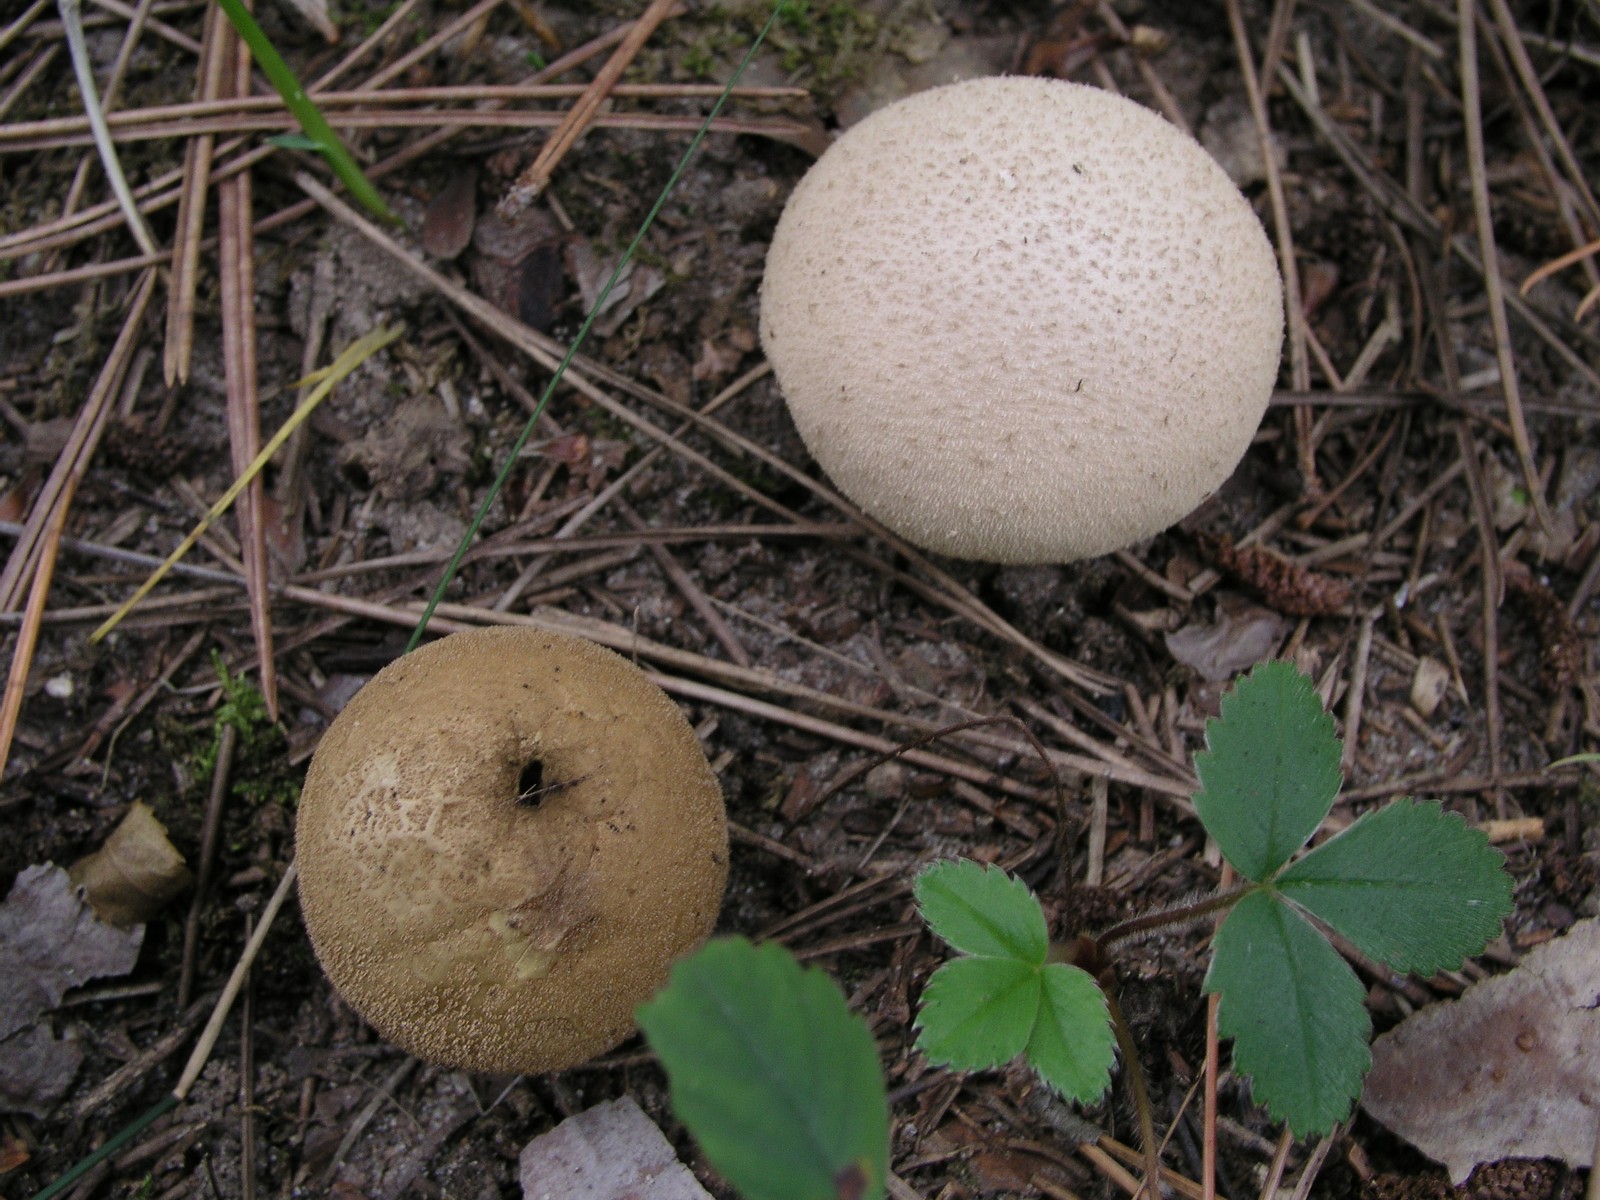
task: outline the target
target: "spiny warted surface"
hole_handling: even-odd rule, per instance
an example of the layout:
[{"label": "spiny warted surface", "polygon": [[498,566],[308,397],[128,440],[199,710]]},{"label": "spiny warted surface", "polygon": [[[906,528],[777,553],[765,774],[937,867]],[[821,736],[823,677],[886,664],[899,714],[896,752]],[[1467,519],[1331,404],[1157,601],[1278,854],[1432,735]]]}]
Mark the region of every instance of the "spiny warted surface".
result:
[{"label": "spiny warted surface", "polygon": [[[452,635],[387,665],[354,697],[327,731],[308,772],[295,833],[302,911],[318,958],[340,994],[386,1037],[431,1062],[497,1073],[541,1072],[577,1064],[617,1044],[633,1030],[633,1009],[664,983],[672,960],[703,942],[716,921],[726,883],[729,848],[720,786],[684,716],[670,699],[626,659],[581,639],[530,629],[497,628]],[[521,795],[536,761],[539,791]]]},{"label": "spiny warted surface", "polygon": [[1276,379],[1282,336],[1281,286],[1272,250],[1252,209],[1202,147],[1157,115],[1126,99],[1083,85],[1017,77],[981,79],[926,91],[881,110],[840,137],[799,184],[775,230],[762,291],[761,337],[802,438],[833,481],[864,510],[912,542],[949,555],[1003,562],[1068,561],[1128,546],[1181,519],[1230,475],[1254,435]]}]

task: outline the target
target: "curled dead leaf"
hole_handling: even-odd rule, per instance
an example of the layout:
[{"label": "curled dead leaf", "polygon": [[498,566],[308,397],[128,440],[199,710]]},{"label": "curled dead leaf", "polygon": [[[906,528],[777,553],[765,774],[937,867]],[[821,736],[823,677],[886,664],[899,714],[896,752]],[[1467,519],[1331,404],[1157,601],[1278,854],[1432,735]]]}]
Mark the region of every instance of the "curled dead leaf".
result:
[{"label": "curled dead leaf", "polygon": [[124,929],[146,922],[189,884],[191,877],[181,853],[168,840],[166,830],[147,805],[136,801],[101,848],[78,861],[68,871],[72,884],[83,889],[85,897],[101,920]]},{"label": "curled dead leaf", "polygon": [[1216,621],[1209,624],[1192,622],[1165,634],[1165,644],[1175,660],[1193,669],[1205,680],[1215,683],[1231,679],[1272,656],[1288,631],[1289,625],[1278,613],[1249,602],[1236,595],[1225,595],[1220,599]]},{"label": "curled dead leaf", "polygon": [[21,871],[0,909],[0,999],[0,1112],[24,1112],[43,1118],[69,1089],[84,1054],[73,1030],[58,1038],[51,1029],[48,1014],[57,1007],[69,990],[101,977],[126,974],[136,963],[144,930],[118,931],[97,918],[60,867],[44,863]]}]

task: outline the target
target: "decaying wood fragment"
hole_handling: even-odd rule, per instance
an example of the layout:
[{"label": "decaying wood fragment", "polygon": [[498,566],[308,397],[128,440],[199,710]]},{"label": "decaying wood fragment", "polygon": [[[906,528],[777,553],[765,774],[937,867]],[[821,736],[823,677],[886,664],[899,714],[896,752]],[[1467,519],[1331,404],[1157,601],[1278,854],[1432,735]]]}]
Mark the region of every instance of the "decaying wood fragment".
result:
[{"label": "decaying wood fragment", "polygon": [[1197,545],[1209,563],[1256,594],[1270,607],[1290,616],[1322,616],[1343,614],[1352,599],[1348,582],[1306,568],[1261,546],[1236,546],[1229,536],[1196,535]]},{"label": "decaying wood fragment", "polygon": [[1513,561],[1503,566],[1506,588],[1533,620],[1540,650],[1540,681],[1547,690],[1554,691],[1576,685],[1583,675],[1585,664],[1585,639],[1563,603],[1547,584],[1538,579],[1523,563]]}]

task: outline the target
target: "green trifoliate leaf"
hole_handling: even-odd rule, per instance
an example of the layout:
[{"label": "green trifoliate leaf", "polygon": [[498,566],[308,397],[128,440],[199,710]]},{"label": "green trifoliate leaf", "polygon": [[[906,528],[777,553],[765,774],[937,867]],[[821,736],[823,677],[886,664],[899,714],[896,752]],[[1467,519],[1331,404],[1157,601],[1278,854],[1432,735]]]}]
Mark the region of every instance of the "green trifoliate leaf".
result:
[{"label": "green trifoliate leaf", "polygon": [[914,889],[922,916],[938,936],[965,955],[942,966],[929,981],[918,1016],[919,1046],[931,1060],[960,1069],[980,1069],[1002,1065],[1023,1053],[1045,1082],[1062,1094],[1088,1103],[1100,1099],[1108,1086],[1115,1045],[1105,999],[1094,979],[1080,968],[1061,963],[1048,964],[1048,927],[1036,898],[1024,883],[997,869],[966,861],[939,863],[921,872]]},{"label": "green trifoliate leaf", "polygon": [[1019,1055],[1028,1045],[1040,1007],[1043,990],[1039,965],[1008,958],[963,957],[950,961],[935,972],[924,991],[917,1023],[921,1031],[917,1043],[931,1061],[965,1070],[981,1069],[1004,1064]]},{"label": "green trifoliate leaf", "polygon": [[1366,815],[1285,870],[1275,881],[1282,894],[1349,939],[1363,953],[1399,971],[1425,974],[1458,966],[1497,935],[1512,906],[1512,880],[1504,868],[1503,856],[1489,845],[1486,835],[1435,804],[1401,800]]},{"label": "green trifoliate leaf", "polygon": [[1235,1069],[1251,1077],[1254,1097],[1300,1137],[1324,1133],[1349,1114],[1371,1060],[1367,1044],[1371,1029],[1362,985],[1326,939],[1307,920],[1267,890],[1257,890],[1241,899],[1218,930],[1204,988],[1221,996],[1218,1018],[1219,1033],[1234,1040]]},{"label": "green trifoliate leaf", "polygon": [[673,1108],[719,1171],[749,1200],[835,1200],[843,1196],[879,1200],[886,1183],[888,1136],[887,1103],[875,1044],[863,1020],[850,1013],[840,989],[821,970],[803,969],[787,951],[772,943],[757,947],[742,939],[717,939],[674,967],[668,985],[638,1011],[638,1022],[667,1071]]},{"label": "green trifoliate leaf", "polygon": [[963,954],[1009,958],[1042,965],[1048,952],[1048,930],[1042,910],[1027,885],[999,869],[968,861],[945,861],[921,871],[913,890],[922,916],[936,935]]},{"label": "green trifoliate leaf", "polygon": [[1222,698],[1221,718],[1207,722],[1207,749],[1196,756],[1196,767],[1203,789],[1193,797],[1196,811],[1226,857],[1245,878],[1264,881],[1309,839],[1329,811],[1341,784],[1340,747],[1333,724],[1307,678],[1287,662],[1268,662],[1257,667]]},{"label": "green trifoliate leaf", "polygon": [[1105,996],[1093,978],[1083,969],[1057,962],[1041,968],[1042,994],[1035,1026],[1025,1049],[1027,1060],[1044,1081],[1064,1096],[1089,1105],[1098,1101],[1109,1086],[1115,1043]]}]

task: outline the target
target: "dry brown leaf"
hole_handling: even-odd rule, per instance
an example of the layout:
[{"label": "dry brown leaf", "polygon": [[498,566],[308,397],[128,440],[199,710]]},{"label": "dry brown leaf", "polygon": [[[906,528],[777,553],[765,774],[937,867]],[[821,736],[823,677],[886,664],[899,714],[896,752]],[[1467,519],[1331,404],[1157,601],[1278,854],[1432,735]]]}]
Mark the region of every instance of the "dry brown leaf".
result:
[{"label": "dry brown leaf", "polygon": [[471,243],[476,253],[471,269],[476,288],[483,297],[541,333],[550,330],[566,290],[562,259],[565,236],[555,220],[541,208],[528,208],[509,220],[492,211],[476,222]]},{"label": "dry brown leaf", "polygon": [[1534,949],[1516,970],[1472,987],[1460,999],[1423,1008],[1376,1041],[1362,1104],[1372,1116],[1447,1168],[1456,1184],[1465,1180],[1477,1164],[1508,1158],[1560,1158],[1573,1167],[1590,1166],[1600,1111],[1600,920],[1578,922],[1566,935]]},{"label": "dry brown leaf", "polygon": [[74,863],[69,872],[72,884],[80,888],[99,919],[125,929],[146,922],[189,884],[191,877],[181,853],[168,840],[166,830],[147,805],[136,801],[100,849]]},{"label": "dry brown leaf", "polygon": [[1224,596],[1220,602],[1216,621],[1210,624],[1191,622],[1165,635],[1166,647],[1175,660],[1193,669],[1207,681],[1218,682],[1230,679],[1273,655],[1289,628],[1288,622],[1277,613],[1236,596]]},{"label": "dry brown leaf", "polygon": [[0,1038],[23,1028],[59,1004],[66,991],[101,976],[126,974],[135,964],[143,931],[120,931],[100,921],[76,893],[64,870],[52,864],[28,867],[19,874],[0,912],[0,975],[7,983],[0,991]]},{"label": "dry brown leaf", "polygon": [[84,1058],[77,1037],[71,1033],[58,1039],[45,1022],[23,1030],[0,1042],[0,1112],[21,1112],[43,1120],[68,1091]]},{"label": "dry brown leaf", "polygon": [[476,224],[477,170],[470,168],[455,171],[441,190],[433,197],[425,213],[421,229],[421,240],[426,251],[432,256],[446,260],[453,260],[471,243]]},{"label": "dry brown leaf", "polygon": [[1411,706],[1424,718],[1431,718],[1444,699],[1452,679],[1449,668],[1434,658],[1424,655],[1418,660],[1411,684],[1409,698]]},{"label": "dry brown leaf", "polygon": [[26,1143],[16,1136],[8,1132],[0,1137],[0,1174],[5,1174],[29,1162],[30,1156]]},{"label": "dry brown leaf", "polygon": [[[594,332],[601,337],[607,337],[616,332],[638,309],[665,285],[666,279],[662,272],[649,264],[631,261],[623,266],[611,291],[606,295],[605,306],[595,315]],[[575,241],[569,245],[567,255],[568,272],[577,283],[585,311],[594,311],[603,290],[617,267],[616,256],[602,256],[587,241]]]},{"label": "dry brown leaf", "polygon": [[0,912],[0,1006],[0,1111],[24,1112],[43,1118],[69,1087],[83,1056],[73,1037],[56,1038],[42,1016],[57,1007],[68,990],[98,977],[124,974],[134,967],[144,930],[121,931],[99,921],[60,867],[48,864],[27,868],[19,874]]},{"label": "dry brown leaf", "polygon": [[629,1096],[603,1103],[572,1117],[527,1144],[520,1155],[520,1178],[526,1200],[557,1196],[572,1200],[710,1200],[709,1195],[681,1162],[661,1131]]}]

